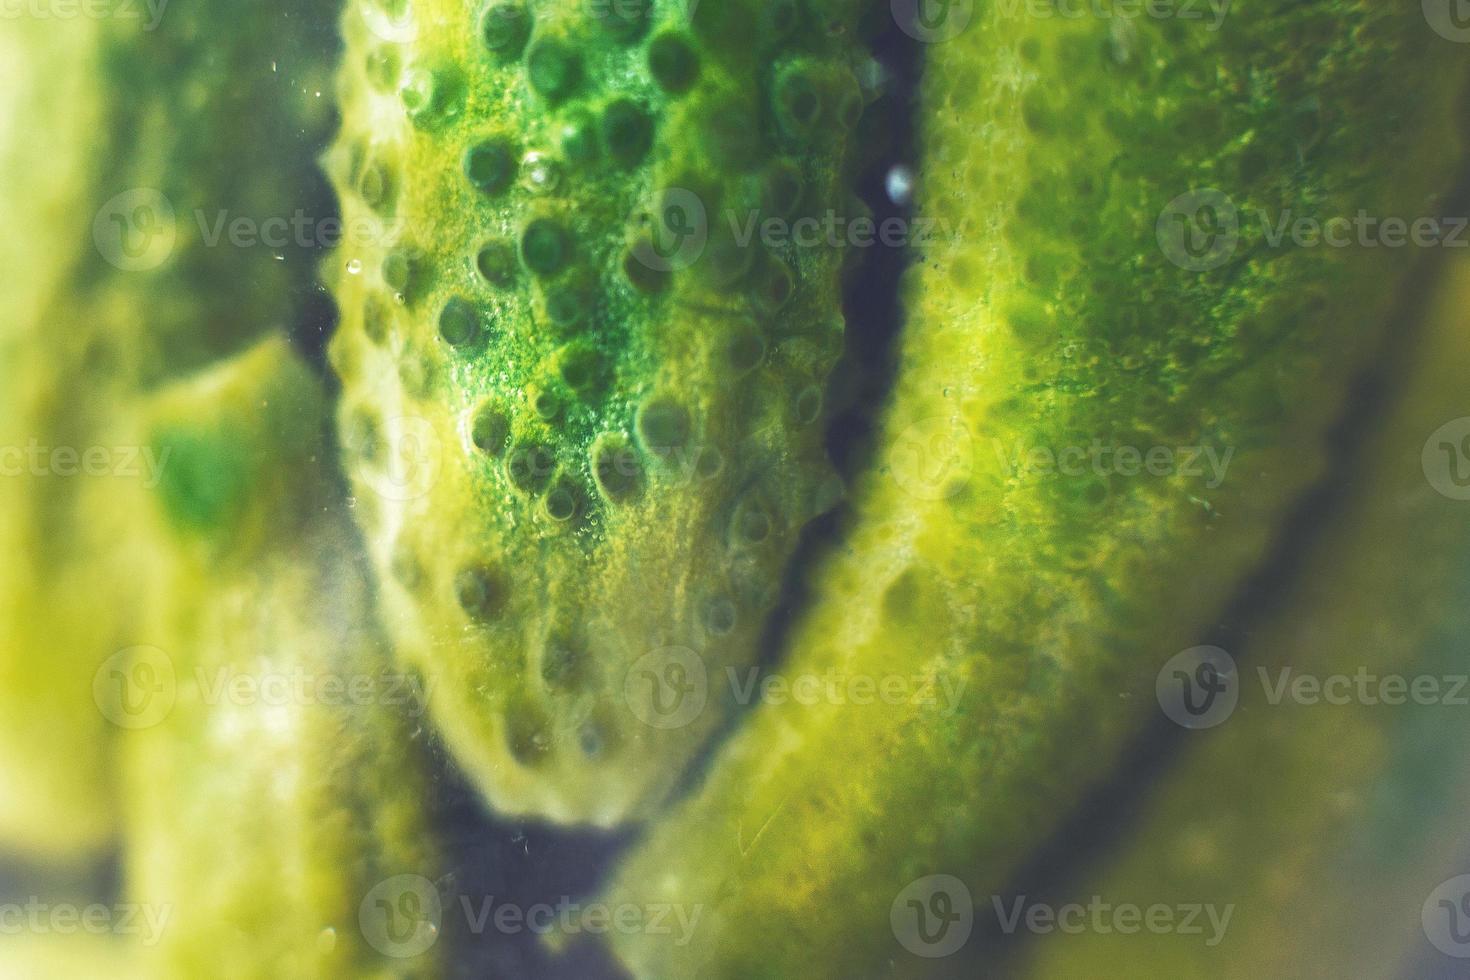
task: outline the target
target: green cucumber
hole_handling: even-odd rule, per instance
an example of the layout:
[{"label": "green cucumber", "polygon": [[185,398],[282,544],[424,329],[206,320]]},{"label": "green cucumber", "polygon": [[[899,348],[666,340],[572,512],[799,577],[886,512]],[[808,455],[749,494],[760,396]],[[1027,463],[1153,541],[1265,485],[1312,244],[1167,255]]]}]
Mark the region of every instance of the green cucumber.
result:
[{"label": "green cucumber", "polygon": [[153,483],[165,461],[144,459],[126,434],[125,419],[138,392],[224,355],[264,332],[289,325],[315,265],[229,236],[225,229],[243,219],[254,229],[313,210],[321,182],[314,161],[331,119],[321,92],[330,63],[333,3],[211,1],[176,5],[124,5],[106,17],[29,8],[6,16],[0,55],[4,110],[0,125],[0,209],[13,225],[0,250],[7,272],[0,286],[0,509],[0,542],[10,557],[0,568],[0,846],[58,859],[81,857],[105,845],[114,828],[107,723],[93,702],[90,683],[99,664],[128,641],[134,610],[147,590],[132,555],[134,517],[116,504],[136,483]]},{"label": "green cucumber", "polygon": [[[1241,694],[1233,712],[1209,732],[1185,733],[1189,742],[1109,851],[1081,872],[1068,897],[1097,895],[1114,904],[1209,904],[1233,911],[1222,938],[1209,946],[1195,933],[1166,932],[1057,934],[1028,940],[1003,975],[1125,977],[1395,976],[1431,947],[1421,920],[1438,885],[1454,872],[1470,790],[1462,765],[1470,740],[1461,687],[1465,673],[1463,639],[1470,627],[1470,511],[1452,482],[1433,485],[1447,470],[1438,433],[1467,430],[1470,405],[1461,383],[1470,367],[1470,262],[1457,258],[1421,334],[1410,337],[1400,393],[1344,474],[1350,488],[1273,615],[1252,631],[1239,659]],[[1336,676],[1351,678],[1350,686],[1302,687],[1308,702],[1275,691]]]},{"label": "green cucumber", "polygon": [[590,5],[564,0],[472,4],[424,0],[407,7],[361,0],[346,11],[341,135],[328,160],[352,235],[331,268],[344,319],[331,353],[343,383],[341,427],[360,517],[379,572],[383,606],[396,646],[435,683],[434,717],[455,755],[497,810],[603,826],[643,815],[659,802],[732,705],[713,702],[692,713],[660,716],[653,684],[664,668],[711,672],[757,660],[757,642],[802,527],[841,496],[822,443],[822,390],[844,342],[839,287],[845,249],[828,241],[811,248],[744,237],[754,222],[850,213],[867,58],[857,36],[861,0]]},{"label": "green cucumber", "polygon": [[[1157,671],[1173,655],[1196,644],[1273,539],[1289,506],[1324,471],[1324,430],[1342,411],[1347,383],[1383,342],[1398,290],[1422,249],[1273,246],[1257,216],[1303,218],[1432,216],[1463,167],[1456,121],[1467,59],[1413,13],[1351,0],[1265,0],[1236,6],[1217,32],[1183,20],[1024,16],[988,4],[962,34],[931,46],[926,69],[918,182],[919,212],[953,223],[951,241],[925,250],[911,273],[899,379],[884,424],[884,464],[862,482],[846,544],[822,569],[780,672],[788,681],[835,676],[840,696],[762,704],[716,758],[705,784],[636,850],[609,890],[609,902],[674,902],[704,909],[698,938],[682,947],[648,933],[610,939],[634,975],[725,977],[848,976],[923,966],[909,903],[940,874],[995,889],[1080,797],[1106,777],[1122,746],[1151,715]],[[1127,463],[1089,460],[1093,443],[1138,451]],[[1161,476],[1141,468],[1154,446],[1172,453]],[[1191,473],[1206,447],[1229,465]]]},{"label": "green cucumber", "polygon": [[442,870],[428,816],[431,795],[422,750],[421,703],[375,632],[357,539],[326,470],[323,433],[329,419],[320,385],[280,339],[270,339],[247,353],[159,392],[144,411],[148,442],[173,448],[174,461],[152,507],[155,532],[172,547],[157,554],[156,588],[134,646],[114,657],[119,686],[105,703],[124,723],[127,899],[142,909],[169,913],[160,941],[139,948],[155,977],[417,977],[438,975],[437,918],[428,906],[430,887],[415,893],[400,882],[432,882]]}]

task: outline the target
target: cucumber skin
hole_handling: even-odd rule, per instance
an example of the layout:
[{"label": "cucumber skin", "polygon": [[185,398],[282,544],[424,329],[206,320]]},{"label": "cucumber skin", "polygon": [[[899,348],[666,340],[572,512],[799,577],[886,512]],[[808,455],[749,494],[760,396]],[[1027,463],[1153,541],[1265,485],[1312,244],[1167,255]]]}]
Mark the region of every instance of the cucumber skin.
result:
[{"label": "cucumber skin", "polygon": [[[458,760],[498,811],[607,826],[648,814],[731,707],[714,701],[689,723],[668,729],[647,724],[626,694],[628,673],[643,656],[671,646],[701,658],[709,671],[750,663],[800,529],[841,495],[822,443],[819,394],[842,346],[841,248],[741,250],[722,215],[759,207],[760,181],[786,164],[802,177],[805,209],[846,213],[857,142],[835,119],[839,106],[858,110],[857,0],[828,0],[806,7],[745,1],[701,5],[691,26],[679,4],[657,5],[653,23],[631,43],[604,36],[588,5],[563,0],[534,4],[534,26],[498,55],[480,40],[500,9],[426,0],[389,31],[376,4],[363,0],[346,11],[347,54],[340,81],[344,128],[327,161],[350,228],[371,230],[344,244],[329,270],[344,318],[331,355],[343,383],[341,438],[395,646],[435,684],[434,718]],[[710,245],[675,260],[666,277],[637,258],[649,232],[633,217],[690,193],[706,208]],[[812,81],[827,126],[804,145],[778,132],[770,90],[786,72]],[[685,92],[662,91],[645,60],[658,39],[698,53],[698,79]],[[579,58],[581,84],[563,99],[538,93],[527,68],[549,49]],[[526,232],[537,220],[556,223],[572,256],[566,270],[527,254]],[[645,152],[616,134],[620,100],[633,100],[654,127]],[[498,166],[467,170],[480,146],[502,147],[513,177],[502,182]],[[768,8],[793,12],[800,24],[781,42],[764,20]],[[477,264],[482,247],[497,248],[503,280],[488,279]],[[777,309],[764,306],[783,273],[793,277],[791,297]],[[742,543],[735,535],[747,517],[765,529],[761,540]],[[663,435],[638,421],[664,406]],[[551,310],[574,310],[580,321],[560,329]],[[419,471],[392,469],[417,446]],[[611,481],[599,475],[598,459],[618,459]],[[809,29],[819,15],[836,25],[830,33]]]},{"label": "cucumber skin", "polygon": [[[297,206],[324,217],[328,211],[313,159],[331,121],[318,92],[332,56],[328,2],[246,4],[216,0],[167,8],[152,30],[143,17],[8,18],[5,51],[6,120],[0,124],[0,209],[16,224],[0,252],[8,271],[0,291],[0,446],[129,447],[129,417],[138,392],[237,349],[255,335],[287,325],[312,273],[311,264],[279,262],[269,249],[208,244],[197,219],[290,217]],[[150,546],[131,533],[136,518],[117,503],[129,494],[128,478],[26,474],[0,479],[0,541],[11,556],[0,574],[0,847],[60,861],[86,860],[108,844],[116,826],[109,725],[92,701],[91,676],[108,656],[129,643],[147,588],[135,571]],[[146,269],[125,269],[94,235],[94,224],[120,194],[141,190],[167,199],[175,215],[173,247],[166,260]]]},{"label": "cucumber skin", "polygon": [[[1234,261],[1196,273],[1170,263],[1156,239],[1156,220],[1176,196],[1204,186],[1224,190],[1244,213],[1431,215],[1460,171],[1455,112],[1464,74],[1461,53],[1426,30],[1421,19],[1359,2],[1240,5],[1217,34],[1178,22],[1006,21],[998,7],[979,13],[967,32],[931,49],[925,85],[919,211],[957,221],[954,247],[933,249],[913,269],[897,387],[885,424],[887,466],[859,486],[849,539],[816,575],[816,604],[796,631],[782,675],[924,676],[963,690],[948,716],[929,706],[760,706],[716,758],[706,783],[635,851],[609,891],[609,901],[675,901],[705,909],[699,941],[677,948],[653,935],[610,940],[635,976],[784,977],[918,972],[923,964],[894,941],[889,908],[907,884],[929,874],[958,874],[980,894],[995,888],[1108,768],[1150,711],[1156,672],[1170,656],[1199,642],[1241,578],[1260,560],[1288,505],[1324,471],[1324,429],[1341,408],[1346,384],[1381,342],[1398,285],[1416,257],[1383,249],[1263,251],[1260,226],[1244,222]],[[1211,445],[1236,451],[1223,483],[1211,490],[1181,476],[1065,480],[1009,471],[993,448],[1088,446],[1094,438],[1138,447]],[[936,433],[962,448],[953,482],[927,482],[917,457]]]},{"label": "cucumber skin", "polygon": [[1054,936],[1024,944],[1002,971],[1006,976],[1065,977],[1085,964],[1089,976],[1253,977],[1290,974],[1313,977],[1401,975],[1417,950],[1429,950],[1419,923],[1419,909],[1436,885],[1453,872],[1470,788],[1460,763],[1470,742],[1462,705],[1269,704],[1256,670],[1322,677],[1365,669],[1374,677],[1464,676],[1462,639],[1470,628],[1470,525],[1463,502],[1442,496],[1426,479],[1421,453],[1429,434],[1470,410],[1460,382],[1470,368],[1470,263],[1458,256],[1446,269],[1424,327],[1402,341],[1412,350],[1387,416],[1375,423],[1366,447],[1343,472],[1351,487],[1274,615],[1252,630],[1248,648],[1235,652],[1244,677],[1241,700],[1230,717],[1211,733],[1186,733],[1187,745],[1131,821],[1125,837],[1069,890],[1120,902],[1207,902],[1235,908],[1225,939],[1213,949],[1185,934]]},{"label": "cucumber skin", "polygon": [[[152,445],[172,445],[179,460],[147,507],[152,532],[171,547],[154,554],[160,596],[149,605],[139,635],[172,666],[171,709],[155,722],[122,735],[127,897],[139,905],[171,912],[158,945],[129,948],[155,977],[429,977],[441,975],[444,943],[401,959],[362,911],[377,884],[404,874],[436,880],[442,871],[429,816],[430,785],[418,705],[385,695],[394,665],[374,623],[359,542],[325,468],[328,415],[321,385],[282,340],[273,338],[209,371],[158,392],[142,411],[142,433]],[[326,680],[337,677],[346,692],[370,678],[380,682],[364,700],[331,695]],[[232,695],[220,681],[244,676],[261,682],[261,696]],[[284,701],[266,685],[272,676],[306,677],[311,687],[293,685]],[[230,473],[229,487],[197,482],[199,473]],[[188,501],[202,492],[209,504]]]}]

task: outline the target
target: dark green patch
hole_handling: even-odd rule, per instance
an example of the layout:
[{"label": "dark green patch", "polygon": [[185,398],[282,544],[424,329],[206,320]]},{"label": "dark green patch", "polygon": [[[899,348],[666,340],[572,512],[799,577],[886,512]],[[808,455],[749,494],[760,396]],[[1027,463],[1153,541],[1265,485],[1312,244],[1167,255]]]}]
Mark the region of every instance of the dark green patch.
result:
[{"label": "dark green patch", "polygon": [[497,138],[484,141],[471,148],[466,154],[464,162],[464,171],[471,182],[480,190],[489,195],[498,195],[509,189],[516,177],[518,152],[509,140]]},{"label": "dark green patch", "polygon": [[592,20],[606,35],[623,44],[632,44],[646,33],[652,20],[653,0],[592,0],[589,12]]},{"label": "dark green patch", "polygon": [[581,76],[581,65],[580,58],[576,51],[563,42],[553,38],[544,38],[533,43],[525,58],[528,83],[540,95],[550,100],[559,100],[570,94],[579,84]]},{"label": "dark green patch", "polygon": [[669,397],[655,397],[645,402],[639,409],[637,420],[637,429],[642,444],[649,453],[665,454],[686,445],[690,434],[690,421],[687,409]]},{"label": "dark green patch", "polygon": [[484,622],[495,619],[504,608],[507,592],[505,584],[501,577],[491,569],[482,565],[463,569],[455,578],[456,597],[462,609],[473,619]]},{"label": "dark green patch", "polygon": [[569,234],[557,221],[547,218],[538,218],[528,223],[522,235],[521,244],[522,259],[528,269],[539,276],[550,277],[561,271],[570,260],[572,244]]},{"label": "dark green patch", "polygon": [[516,278],[516,260],[514,250],[510,244],[502,241],[486,243],[476,255],[475,264],[477,271],[486,282],[501,289],[507,289],[514,285]]},{"label": "dark green patch", "polygon": [[506,467],[507,474],[513,485],[523,492],[530,494],[539,493],[549,481],[555,469],[556,463],[554,455],[547,447],[537,444],[523,444],[514,447],[507,458]]},{"label": "dark green patch", "polygon": [[623,166],[632,166],[641,161],[652,147],[654,126],[651,118],[641,106],[629,99],[618,99],[609,104],[604,110],[601,120],[601,135],[604,148],[610,158]]},{"label": "dark green patch", "polygon": [[177,528],[204,532],[220,530],[232,523],[243,510],[249,496],[250,468],[243,442],[222,433],[187,427],[172,427],[160,431],[153,440],[161,467],[158,492],[168,518]]},{"label": "dark green patch", "polygon": [[496,3],[487,9],[481,23],[481,38],[486,48],[502,60],[508,60],[520,54],[530,34],[532,19],[525,7],[518,3]]},{"label": "dark green patch", "polygon": [[510,430],[510,421],[506,414],[490,402],[481,405],[476,412],[471,424],[471,441],[478,450],[493,456],[498,456],[504,449]]},{"label": "dark green patch", "polygon": [[465,347],[473,344],[480,339],[482,327],[480,316],[469,302],[460,298],[452,298],[442,310],[439,320],[439,333],[444,341],[454,347]]},{"label": "dark green patch", "polygon": [[604,434],[593,447],[591,460],[594,475],[599,489],[605,497],[616,503],[631,500],[642,492],[644,484],[644,472],[641,461],[626,439],[619,435]]},{"label": "dark green patch", "polygon": [[688,39],[679,31],[665,31],[657,36],[650,42],[648,50],[648,64],[651,76],[660,87],[668,92],[676,94],[687,91],[698,78],[700,67],[698,54]]}]

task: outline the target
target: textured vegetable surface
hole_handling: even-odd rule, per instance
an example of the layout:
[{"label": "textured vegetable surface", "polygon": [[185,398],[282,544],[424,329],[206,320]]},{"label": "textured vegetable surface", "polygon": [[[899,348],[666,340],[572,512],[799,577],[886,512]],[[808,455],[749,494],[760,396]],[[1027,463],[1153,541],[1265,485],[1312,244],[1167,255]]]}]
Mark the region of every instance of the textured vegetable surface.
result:
[{"label": "textured vegetable surface", "polygon": [[[1026,950],[1026,969],[1011,964],[1005,975],[1125,977],[1396,976],[1413,962],[1407,951],[1426,946],[1420,911],[1449,870],[1443,857],[1458,850],[1470,787],[1462,764],[1470,739],[1457,679],[1465,676],[1464,636],[1470,627],[1470,519],[1463,501],[1443,495],[1426,478],[1441,462],[1437,431],[1470,413],[1462,380],[1470,366],[1470,263],[1458,258],[1422,336],[1410,335],[1398,402],[1342,474],[1351,489],[1274,614],[1238,653],[1241,697],[1233,712],[1210,732],[1189,733],[1188,745],[1154,794],[1130,818],[1125,837],[1080,878],[1072,891],[1121,903],[1209,903],[1234,909],[1223,941],[1207,947],[1198,936],[1175,933],[1057,935]],[[1302,701],[1291,695],[1271,703],[1282,677],[1292,686],[1315,677],[1327,686]]]},{"label": "textured vegetable surface", "polygon": [[[298,978],[602,975],[610,957],[640,978],[1388,975],[1470,908],[1470,875],[1443,882],[1470,793],[1462,706],[1270,703],[1270,670],[1462,679],[1467,583],[1465,332],[1470,273],[1461,261],[1418,349],[1406,328],[1440,265],[1422,230],[1469,171],[1461,126],[1470,62],[1440,13],[1367,0],[1240,0],[1208,19],[1038,4],[853,0],[199,0],[62,12],[41,0],[0,13],[0,555],[0,977]],[[1226,932],[997,938],[986,919],[1039,879],[1052,902],[1203,903],[1230,910]],[[920,221],[859,289],[846,289],[873,163],[908,127],[877,115],[911,108],[918,128],[913,167],[889,174],[895,211],[912,177]],[[1174,731],[1158,715],[1182,679],[1185,711],[1219,677],[1178,655],[1224,634],[1240,638],[1241,702],[1216,732]],[[340,390],[287,343],[326,329],[316,250],[337,238],[327,181],[340,193],[346,236],[325,270],[343,317],[329,354]],[[888,375],[889,270],[910,258]],[[1106,854],[1072,837],[1101,812],[1116,818]],[[850,508],[812,527],[845,494],[826,449],[856,478]],[[922,76],[918,105],[880,93]],[[973,901],[973,931],[947,886],[957,879]],[[891,50],[905,29],[935,43]],[[1324,522],[1290,523],[1328,501]]]},{"label": "textured vegetable surface", "polygon": [[279,340],[271,339],[246,354],[159,393],[147,410],[150,441],[174,447],[175,462],[157,496],[158,533],[173,543],[141,633],[150,643],[126,650],[117,664],[125,679],[113,710],[129,712],[125,745],[129,896],[140,908],[170,913],[160,943],[144,949],[154,977],[394,977],[435,975],[431,910],[402,903],[420,892],[394,887],[399,876],[431,874],[438,865],[426,815],[430,796],[421,744],[412,737],[420,707],[375,633],[354,535],[321,467],[321,433],[327,417],[318,384]]},{"label": "textured vegetable surface", "polygon": [[[1323,469],[1322,429],[1340,409],[1346,380],[1376,347],[1414,249],[1301,247],[1269,242],[1258,217],[1430,216],[1458,170],[1453,111],[1463,83],[1455,46],[1378,3],[1292,1],[1239,5],[1217,33],[1179,21],[1016,17],[989,7],[964,34],[934,47],[926,71],[919,209],[964,220],[954,249],[929,251],[913,272],[897,388],[885,422],[886,466],[863,482],[850,536],[816,579],[816,603],[794,637],[781,675],[934,681],[900,704],[829,697],[761,706],[714,762],[707,784],[649,837],[610,892],[615,901],[675,901],[706,908],[700,943],[677,947],[649,934],[612,939],[638,976],[846,976],[919,960],[897,944],[890,917],[909,884],[932,874],[961,875],[984,895],[1102,777],[1153,701],[1155,675],[1172,655],[1199,642],[1243,574],[1259,561],[1286,507]],[[1115,458],[1092,464],[1093,442],[1106,447],[1211,449],[1229,465],[1195,474],[1178,455],[1161,476]],[[1074,446],[1086,461],[1079,476],[1033,463],[1038,448],[1076,470]],[[1230,205],[1240,219],[1235,234],[1216,222]]]},{"label": "textured vegetable surface", "polygon": [[802,526],[840,496],[820,440],[824,381],[842,346],[839,246],[766,246],[746,236],[753,221],[850,210],[851,148],[864,106],[856,0],[643,5],[420,2],[394,16],[370,0],[347,10],[342,135],[328,162],[353,234],[333,265],[344,320],[332,353],[343,382],[343,436],[395,643],[438,686],[434,716],[457,757],[499,810],[608,825],[657,802],[707,735],[727,715],[728,699],[684,715],[660,701],[659,678],[754,662],[761,627]]},{"label": "textured vegetable surface", "polygon": [[[133,16],[7,16],[0,46],[6,110],[0,125],[0,204],[13,226],[0,249],[7,272],[0,286],[0,361],[0,446],[5,447],[0,488],[0,542],[11,557],[0,571],[0,842],[61,855],[103,845],[113,827],[105,736],[110,729],[91,697],[91,675],[112,652],[129,642],[142,584],[136,570],[131,515],[116,504],[135,483],[153,483],[166,461],[145,458],[126,438],[124,418],[138,390],[206,362],[268,328],[286,326],[304,281],[265,246],[236,247],[222,229],[244,218],[254,230],[313,206],[312,141],[321,139],[329,118],[315,92],[331,55],[330,39],[312,33],[331,22],[324,2],[244,4],[214,0],[166,8],[156,22],[133,4]],[[298,139],[306,152],[281,151]]]}]

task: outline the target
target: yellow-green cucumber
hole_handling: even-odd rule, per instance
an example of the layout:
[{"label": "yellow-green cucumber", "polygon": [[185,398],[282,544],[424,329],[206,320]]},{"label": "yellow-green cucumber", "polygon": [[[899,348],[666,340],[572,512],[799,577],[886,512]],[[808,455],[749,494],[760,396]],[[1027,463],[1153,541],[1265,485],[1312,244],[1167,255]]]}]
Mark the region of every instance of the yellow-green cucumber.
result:
[{"label": "yellow-green cucumber", "polygon": [[270,339],[232,360],[160,391],[145,407],[140,425],[149,444],[171,446],[174,458],[151,510],[154,532],[172,546],[157,553],[156,584],[134,646],[116,656],[112,710],[124,724],[125,877],[128,902],[168,918],[155,944],[129,943],[155,977],[437,977],[443,952],[435,882],[443,870],[429,816],[431,793],[423,751],[423,689],[395,667],[374,626],[360,546],[328,471],[324,435],[329,416],[320,384],[281,339]]},{"label": "yellow-green cucumber", "polygon": [[849,535],[814,579],[814,600],[778,669],[786,693],[758,706],[714,760],[707,781],[641,844],[608,890],[609,901],[676,902],[703,908],[700,936],[684,946],[647,933],[610,939],[634,975],[727,977],[848,976],[923,964],[903,918],[936,874],[996,888],[1083,794],[1106,778],[1121,747],[1151,714],[1157,671],[1174,654],[1199,642],[1247,572],[1260,562],[1290,504],[1324,472],[1324,429],[1342,412],[1346,384],[1382,343],[1399,288],[1426,250],[1272,240],[1281,219],[1435,218],[1464,156],[1457,121],[1468,59],[1413,12],[1368,2],[1277,0],[1238,5],[1216,31],[1182,20],[1016,16],[999,4],[980,7],[966,30],[930,48],[925,69],[917,201],[920,213],[952,222],[951,240],[922,251],[909,279],[900,371],[883,423],[882,466],[858,487]]},{"label": "yellow-green cucumber", "polygon": [[[1073,875],[1052,904],[1098,899],[1112,906],[1212,907],[1214,918],[1199,913],[1200,930],[1143,930],[1125,936],[1105,917],[1104,928],[1024,937],[1006,976],[1176,977],[1180,978],[1404,976],[1406,970],[1470,953],[1450,929],[1463,930],[1458,902],[1470,883],[1439,887],[1463,870],[1463,816],[1470,794],[1462,762],[1470,745],[1463,638],[1470,632],[1470,509],[1463,483],[1463,441],[1470,432],[1470,402],[1462,384],[1470,362],[1470,262],[1456,258],[1423,329],[1402,338],[1412,355],[1394,358],[1396,395],[1370,424],[1370,439],[1338,472],[1346,490],[1271,617],[1252,628],[1237,659],[1238,702],[1211,730],[1181,733],[1186,744],[1129,816],[1122,838]],[[1001,896],[1009,910],[1018,896]]]},{"label": "yellow-green cucumber", "polygon": [[694,712],[665,711],[655,684],[664,671],[750,665],[802,526],[841,497],[822,442],[825,379],[843,347],[841,241],[802,246],[755,231],[765,222],[861,213],[853,192],[869,70],[858,22],[867,0],[678,2],[600,6],[565,0],[476,4],[419,0],[410,6],[358,0],[344,14],[347,54],[339,85],[344,125],[328,161],[352,234],[330,268],[344,319],[331,353],[343,383],[341,427],[360,518],[378,569],[384,613],[400,654],[438,685],[433,715],[456,757],[498,811],[606,826],[650,813],[733,706],[714,699]]}]

